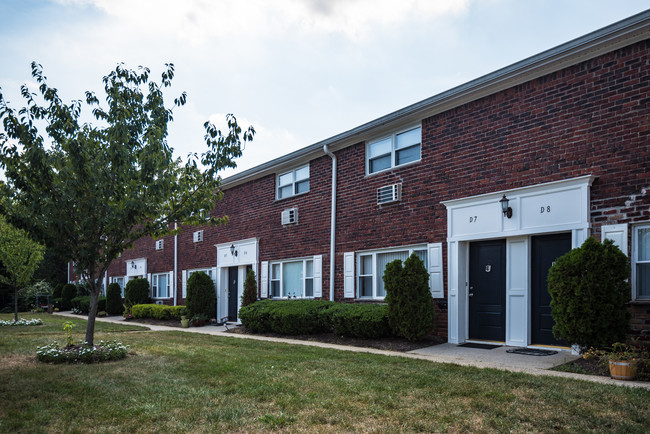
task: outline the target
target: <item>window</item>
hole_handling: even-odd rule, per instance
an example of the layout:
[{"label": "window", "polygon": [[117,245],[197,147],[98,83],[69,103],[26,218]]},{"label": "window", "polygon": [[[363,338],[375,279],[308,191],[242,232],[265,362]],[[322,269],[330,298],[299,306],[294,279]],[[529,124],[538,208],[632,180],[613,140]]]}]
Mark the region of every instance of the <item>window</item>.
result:
[{"label": "window", "polygon": [[184,276],[184,279],[182,287],[182,297],[185,298],[187,297],[187,281],[193,273],[198,272],[203,272],[207,274],[211,278],[213,282],[216,282],[216,269],[208,268],[198,269],[188,270],[183,272]]},{"label": "window", "polygon": [[633,291],[635,299],[650,299],[650,225],[635,227],[634,233],[633,248],[633,273],[634,289]]},{"label": "window", "polygon": [[304,260],[290,261],[274,263],[270,264],[270,285],[271,297],[276,298],[310,298],[314,296],[314,271],[313,260],[309,259]]},{"label": "window", "polygon": [[163,273],[159,274],[152,274],[152,298],[169,298],[171,293],[170,288],[171,279],[170,278],[170,273]]},{"label": "window", "polygon": [[292,171],[279,175],[277,179],[277,199],[281,199],[308,192],[309,190],[309,164]]},{"label": "window", "polygon": [[367,173],[371,174],[416,161],[420,160],[421,156],[421,126],[413,129],[390,136],[368,144],[366,152],[367,158]]},{"label": "window", "polygon": [[358,263],[357,267],[358,273],[357,277],[358,285],[358,298],[364,298],[383,299],[386,294],[383,279],[383,275],[387,264],[397,259],[404,261],[414,252],[424,263],[426,268],[427,260],[427,251],[425,246],[412,248],[400,248],[380,251],[369,253],[363,253],[358,255]]},{"label": "window", "polygon": [[111,283],[116,283],[120,286],[121,292],[121,297],[124,298],[125,281],[125,277],[121,276],[123,277],[112,277],[111,279]]}]

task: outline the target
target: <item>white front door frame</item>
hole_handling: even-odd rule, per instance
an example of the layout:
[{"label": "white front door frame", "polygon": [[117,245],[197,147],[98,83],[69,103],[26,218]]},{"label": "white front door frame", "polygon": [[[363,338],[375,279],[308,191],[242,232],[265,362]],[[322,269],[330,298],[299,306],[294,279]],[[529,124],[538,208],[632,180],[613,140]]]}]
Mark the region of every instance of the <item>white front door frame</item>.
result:
[{"label": "white front door frame", "polygon": [[[572,248],[580,246],[590,233],[589,207],[590,187],[596,177],[589,175],[576,178],[442,202],[447,207],[448,283],[448,339],[450,343],[459,344],[468,341],[469,307],[469,243],[473,241],[496,239],[506,239],[506,345],[525,346],[530,345],[530,303],[530,237],[535,235],[565,232],[572,232]],[[509,200],[513,213],[510,219],[502,213],[499,201],[505,194]]]},{"label": "white front door frame", "polygon": [[[238,266],[238,283],[237,298],[238,302],[237,313],[241,307],[241,298],[243,294],[246,271],[246,267],[251,265],[258,278],[258,265],[259,243],[257,238],[251,238],[215,245],[217,249],[217,272],[216,276],[217,308],[218,316],[217,320],[221,322],[223,319],[228,317],[228,268]],[[236,322],[239,323],[239,317]]]}]

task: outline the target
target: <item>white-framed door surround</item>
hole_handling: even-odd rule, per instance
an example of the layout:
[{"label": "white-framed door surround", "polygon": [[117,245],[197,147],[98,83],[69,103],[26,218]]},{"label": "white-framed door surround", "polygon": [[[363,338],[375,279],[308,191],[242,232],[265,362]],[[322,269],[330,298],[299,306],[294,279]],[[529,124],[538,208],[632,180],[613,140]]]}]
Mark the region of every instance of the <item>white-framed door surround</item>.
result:
[{"label": "white-framed door surround", "polygon": [[[469,242],[492,239],[506,239],[506,328],[505,345],[530,346],[531,318],[531,305],[530,301],[531,283],[530,236],[563,232],[572,232],[572,248],[580,246],[589,235],[590,228],[589,209],[590,187],[596,177],[589,175],[575,178],[447,201],[441,202],[447,207],[448,281],[448,342],[458,344],[468,341],[468,306]],[[509,205],[512,209],[512,218],[508,219],[502,212],[500,201],[504,194],[509,200]]]},{"label": "white-framed door surround", "polygon": [[[250,265],[258,276],[258,255],[259,251],[257,238],[252,238],[215,245],[217,252],[217,259],[216,288],[218,321],[228,317],[228,271],[230,267],[238,267],[237,313],[241,307],[241,298],[243,294],[245,277],[246,277],[246,267]],[[231,247],[234,247],[234,253],[231,252]]]}]

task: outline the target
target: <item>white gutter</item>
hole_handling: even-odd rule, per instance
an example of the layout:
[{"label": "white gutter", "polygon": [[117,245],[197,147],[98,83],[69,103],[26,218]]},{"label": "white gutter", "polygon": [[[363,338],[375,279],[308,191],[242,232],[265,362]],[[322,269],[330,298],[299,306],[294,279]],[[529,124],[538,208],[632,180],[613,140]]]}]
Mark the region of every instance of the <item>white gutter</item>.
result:
[{"label": "white gutter", "polygon": [[336,181],[337,169],[337,158],[328,148],[327,143],[323,147],[323,151],[332,158],[332,183],[331,216],[331,226],[330,249],[330,276],[329,280],[330,286],[330,301],[334,301],[334,295],[335,261],[335,242],[336,220],[336,197],[337,185]]},{"label": "white gutter", "polygon": [[[177,263],[178,257],[178,236],[179,235],[175,234],[174,241],[174,274],[173,272],[174,278],[173,290],[174,292],[174,304],[172,305],[176,306],[177,304],[177,291],[178,269]],[[175,230],[177,230],[177,222],[175,222]]]}]

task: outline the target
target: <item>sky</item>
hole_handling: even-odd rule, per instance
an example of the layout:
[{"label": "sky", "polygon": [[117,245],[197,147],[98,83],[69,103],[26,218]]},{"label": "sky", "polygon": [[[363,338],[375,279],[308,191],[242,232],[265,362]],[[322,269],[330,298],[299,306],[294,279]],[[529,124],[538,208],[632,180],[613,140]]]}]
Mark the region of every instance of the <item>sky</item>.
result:
[{"label": "sky", "polygon": [[168,141],[178,157],[185,158],[189,152],[202,152],[205,148],[203,123],[208,120],[225,127],[225,115],[233,112],[241,126],[253,125],[257,132],[253,142],[247,144],[236,169],[221,173],[225,177],[310,145],[628,17],[649,8],[645,0],[295,0],[0,0],[0,89],[13,108],[23,107],[19,86],[26,84],[35,89],[30,67],[32,60],[41,64],[50,86],[57,88],[64,102],[83,98],[85,90],[95,91],[102,101],[102,78],[122,62],[131,69],[147,65],[158,82],[166,63],[174,63],[176,73],[171,91],[166,94],[169,105],[185,90],[188,104],[175,110]]}]

